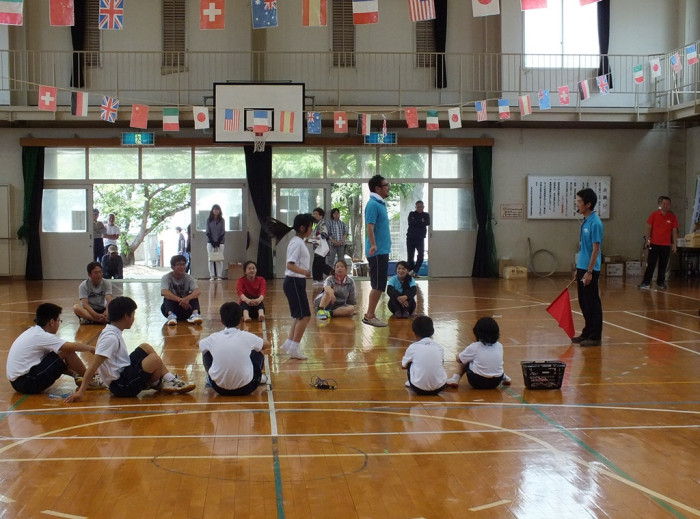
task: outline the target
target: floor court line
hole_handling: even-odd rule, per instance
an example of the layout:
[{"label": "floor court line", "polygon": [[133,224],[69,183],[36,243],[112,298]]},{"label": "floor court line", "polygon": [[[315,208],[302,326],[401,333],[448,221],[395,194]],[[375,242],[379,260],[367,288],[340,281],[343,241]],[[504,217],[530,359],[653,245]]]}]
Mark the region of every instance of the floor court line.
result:
[{"label": "floor court line", "polygon": [[624,311],[624,313],[639,318],[664,325],[668,327],[679,329],[694,334],[700,335],[700,331],[695,330],[680,326],[671,324],[667,322],[656,319],[653,319],[646,316],[641,315],[631,311]]}]

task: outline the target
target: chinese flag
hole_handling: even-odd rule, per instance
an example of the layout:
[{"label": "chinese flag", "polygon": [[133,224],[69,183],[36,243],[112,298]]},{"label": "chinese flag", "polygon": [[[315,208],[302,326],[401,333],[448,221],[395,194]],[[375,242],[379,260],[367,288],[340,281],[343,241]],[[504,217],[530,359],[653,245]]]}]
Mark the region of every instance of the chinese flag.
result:
[{"label": "chinese flag", "polygon": [[556,319],[558,324],[567,334],[569,338],[573,338],[575,334],[571,305],[567,286],[547,308],[546,311]]},{"label": "chinese flag", "polygon": [[521,10],[523,11],[533,9],[547,8],[547,0],[521,0]]},{"label": "chinese flag", "polygon": [[74,26],[74,0],[50,0],[49,8],[50,14],[50,26]]},{"label": "chinese flag", "polygon": [[133,104],[130,123],[130,127],[134,128],[145,129],[147,128],[147,125],[149,113],[149,107],[146,105],[137,104]]},{"label": "chinese flag", "polygon": [[405,116],[408,128],[418,128],[418,119],[417,108],[414,107],[404,108]]}]

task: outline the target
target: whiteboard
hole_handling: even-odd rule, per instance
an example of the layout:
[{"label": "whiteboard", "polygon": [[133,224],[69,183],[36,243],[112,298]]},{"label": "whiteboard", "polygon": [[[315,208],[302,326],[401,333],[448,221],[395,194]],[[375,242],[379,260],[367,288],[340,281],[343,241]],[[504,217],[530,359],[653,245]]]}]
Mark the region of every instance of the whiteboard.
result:
[{"label": "whiteboard", "polygon": [[581,215],[576,211],[576,193],[582,189],[589,187],[594,190],[598,198],[595,210],[601,219],[606,219],[610,217],[610,196],[611,176],[539,176],[529,175],[527,179],[527,219],[580,219]]}]

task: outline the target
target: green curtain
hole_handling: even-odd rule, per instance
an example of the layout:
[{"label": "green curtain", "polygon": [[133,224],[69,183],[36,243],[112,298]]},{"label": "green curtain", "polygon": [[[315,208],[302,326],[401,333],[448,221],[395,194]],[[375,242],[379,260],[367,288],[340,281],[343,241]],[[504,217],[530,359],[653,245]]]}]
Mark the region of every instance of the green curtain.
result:
[{"label": "green curtain", "polygon": [[472,273],[472,277],[498,277],[498,263],[492,224],[493,196],[492,165],[492,146],[474,146],[473,151],[473,177],[475,208],[478,226],[475,255]]},{"label": "green curtain", "polygon": [[44,147],[22,147],[22,158],[24,185],[24,196],[23,223],[17,233],[18,238],[27,244],[27,256],[25,272],[25,280],[43,280],[40,240],[40,231],[44,175],[44,162],[45,156]]}]

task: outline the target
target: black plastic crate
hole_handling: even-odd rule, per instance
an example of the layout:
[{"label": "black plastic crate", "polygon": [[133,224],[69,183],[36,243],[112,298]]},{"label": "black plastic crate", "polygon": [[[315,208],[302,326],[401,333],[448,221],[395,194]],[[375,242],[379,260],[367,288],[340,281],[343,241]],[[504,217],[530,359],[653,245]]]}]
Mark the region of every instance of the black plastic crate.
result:
[{"label": "black plastic crate", "polygon": [[521,366],[525,385],[527,389],[560,389],[562,384],[566,363],[559,361],[521,361]]}]

